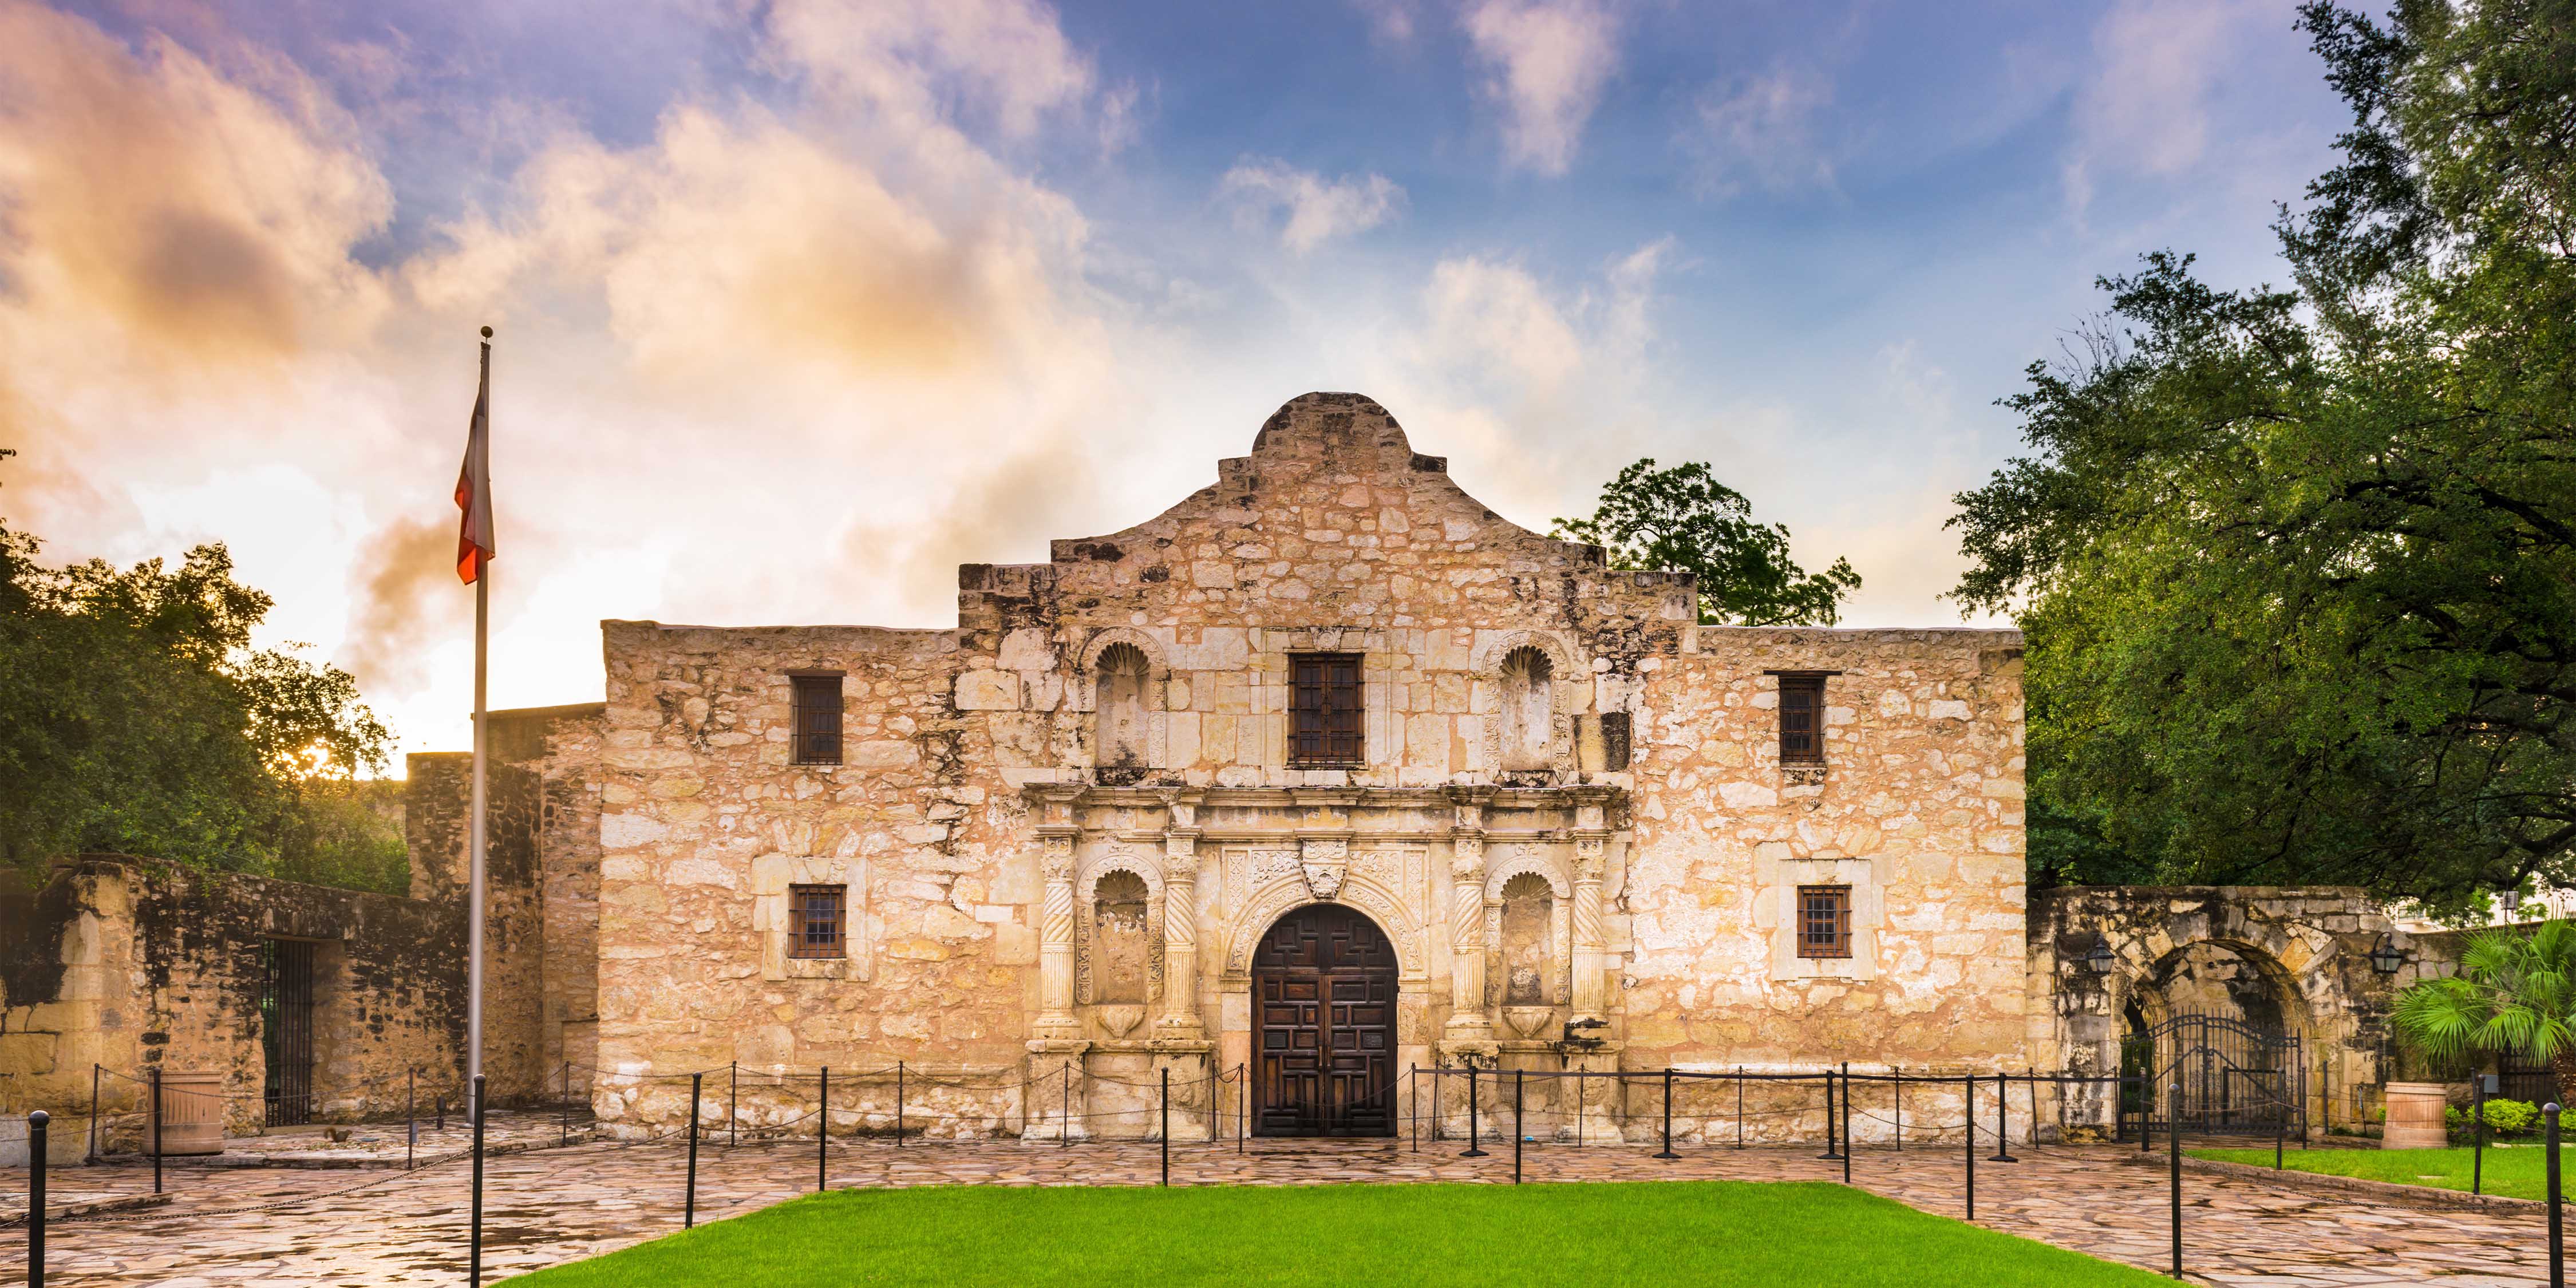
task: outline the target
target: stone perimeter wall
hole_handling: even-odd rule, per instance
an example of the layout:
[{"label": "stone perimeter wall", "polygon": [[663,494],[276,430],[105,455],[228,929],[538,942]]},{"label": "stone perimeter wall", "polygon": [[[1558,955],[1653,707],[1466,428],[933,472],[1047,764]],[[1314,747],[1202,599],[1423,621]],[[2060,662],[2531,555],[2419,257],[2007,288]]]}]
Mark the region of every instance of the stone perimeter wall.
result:
[{"label": "stone perimeter wall", "polygon": [[[959,628],[937,631],[604,623],[608,698],[599,764],[601,1117],[634,1128],[675,1121],[685,1083],[649,1077],[723,1065],[868,1070],[896,1061],[992,1092],[933,1130],[1018,1131],[1046,1113],[1020,1100],[1019,1074],[1064,1063],[1136,1081],[1183,1055],[1230,1067],[1248,1056],[1249,1014],[1230,948],[1303,895],[1261,844],[1348,858],[1353,891],[1406,956],[1399,1062],[1558,1063],[1541,1038],[1577,1012],[1612,1024],[1600,1067],[2024,1066],[2021,713],[2019,639],[2014,631],[1702,629],[1688,577],[1608,571],[1594,548],[1553,541],[1506,523],[1466,495],[1373,404],[1352,395],[1308,395],[1283,408],[1213,485],[1137,529],[1056,544],[1048,565],[961,568]],[[1572,912],[1557,943],[1571,980],[1528,1036],[1499,1025],[1485,972],[1500,901],[1484,888],[1514,866],[1544,875]],[[1094,879],[1123,868],[1147,879],[1157,931],[1150,1027],[1076,989],[1089,960],[1077,929]],[[1348,771],[1287,766],[1287,659],[1306,650],[1364,654],[1367,758]],[[1788,901],[1804,881],[1853,884],[1866,951],[1849,963],[1804,964],[1788,949]],[[786,960],[780,947],[786,886],[809,880],[849,885],[853,956],[836,964]],[[1505,659],[1524,647],[1547,656],[1552,677],[1539,767],[1505,771],[1497,755]],[[1826,770],[1776,764],[1777,670],[1829,671]],[[1101,764],[1099,659],[1124,643],[1150,664],[1144,746]],[[791,674],[842,676],[845,764],[790,764]],[[1633,761],[1617,767],[1605,714],[1630,720]],[[839,1123],[875,1125],[875,1092],[863,1090]],[[787,1094],[745,1118],[801,1113]]]},{"label": "stone perimeter wall", "polygon": [[[264,1120],[260,1001],[264,980],[263,941],[279,938],[315,941],[314,1076],[316,1119],[341,1121],[402,1111],[405,1071],[420,1070],[423,1093],[454,1088],[461,1029],[463,923],[452,906],[250,876],[202,876],[144,859],[91,855],[59,864],[41,888],[0,876],[0,1111],[49,1110],[61,1126],[53,1153],[84,1147],[93,1062],[127,1077],[100,1080],[102,1113],[134,1112],[148,1099],[137,1081],[150,1069],[223,1075],[229,1134],[256,1134]],[[123,1120],[107,1133],[106,1148],[132,1149],[140,1127]]]}]

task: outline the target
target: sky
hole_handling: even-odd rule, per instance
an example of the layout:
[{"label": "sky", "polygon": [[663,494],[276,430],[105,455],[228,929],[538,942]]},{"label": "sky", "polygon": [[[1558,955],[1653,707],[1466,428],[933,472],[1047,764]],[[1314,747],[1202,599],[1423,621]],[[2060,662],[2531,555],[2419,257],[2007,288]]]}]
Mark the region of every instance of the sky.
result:
[{"label": "sky", "polygon": [[477,326],[493,326],[493,705],[598,700],[601,619],[951,626],[956,563],[1043,561],[1047,540],[1123,529],[1209,483],[1277,405],[1309,389],[1371,394],[1472,493],[1528,528],[1589,511],[1602,483],[1635,458],[1708,461],[1813,568],[1847,556],[1864,578],[1845,625],[1955,624],[1953,504],[2021,446],[2004,398],[2105,304],[2094,282],[2169,247],[2227,287],[2282,280],[2270,224],[2323,168],[2349,118],[2278,0],[2103,0],[2099,3],[1685,3],[1651,0],[1323,0],[1303,5],[1039,3],[1035,0],[445,0],[0,3],[0,449],[0,519],[45,539],[48,560],[168,558],[216,540],[277,604],[260,638],[348,668],[407,752],[470,742],[472,593],[455,580],[453,487],[474,392]]}]

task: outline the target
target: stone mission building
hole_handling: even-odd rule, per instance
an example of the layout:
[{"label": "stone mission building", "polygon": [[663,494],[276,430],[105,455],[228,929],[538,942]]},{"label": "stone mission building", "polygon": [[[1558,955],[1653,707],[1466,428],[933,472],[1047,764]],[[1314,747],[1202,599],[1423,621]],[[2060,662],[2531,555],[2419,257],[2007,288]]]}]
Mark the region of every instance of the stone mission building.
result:
[{"label": "stone mission building", "polygon": [[[2021,642],[2013,630],[1701,627],[1690,576],[1609,570],[1599,548],[1549,539],[1502,519],[1466,493],[1369,398],[1318,392],[1286,403],[1210,485],[1133,529],[1054,543],[1046,564],[961,567],[957,626],[938,630],[605,623],[606,707],[597,755],[597,1109],[611,1130],[642,1134],[682,1120],[688,1070],[740,1064],[744,1119],[788,1124],[812,1107],[814,1067],[833,1067],[833,1130],[891,1130],[893,1065],[904,1061],[908,1126],[938,1135],[1147,1135],[1160,1072],[1174,1080],[1176,1139],[1232,1128],[1239,1099],[1256,1135],[1394,1132],[1431,1085],[1408,1067],[1617,1070],[2020,1069],[2047,1037],[2026,990]],[[1550,1128],[1599,1140],[1654,1131],[1647,1090],[1594,1079],[1580,1095],[1553,1083]]]}]

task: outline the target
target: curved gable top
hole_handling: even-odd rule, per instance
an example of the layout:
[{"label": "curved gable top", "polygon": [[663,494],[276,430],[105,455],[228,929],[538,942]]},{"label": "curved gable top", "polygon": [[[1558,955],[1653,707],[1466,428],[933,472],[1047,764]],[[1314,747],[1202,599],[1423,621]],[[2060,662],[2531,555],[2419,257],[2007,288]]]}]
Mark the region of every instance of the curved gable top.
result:
[{"label": "curved gable top", "polygon": [[1642,627],[1694,619],[1694,586],[1687,574],[1611,572],[1599,547],[1552,539],[1504,519],[1455,484],[1443,458],[1416,452],[1402,427],[1383,405],[1357,393],[1315,392],[1289,400],[1261,425],[1248,456],[1220,460],[1217,480],[1144,523],[1102,536],[1054,541],[1048,565],[961,567],[961,627],[1049,618],[1138,623],[1184,614],[1207,624],[1385,626],[1401,618],[1422,626],[1529,627],[1566,624],[1572,617],[1606,615]]}]

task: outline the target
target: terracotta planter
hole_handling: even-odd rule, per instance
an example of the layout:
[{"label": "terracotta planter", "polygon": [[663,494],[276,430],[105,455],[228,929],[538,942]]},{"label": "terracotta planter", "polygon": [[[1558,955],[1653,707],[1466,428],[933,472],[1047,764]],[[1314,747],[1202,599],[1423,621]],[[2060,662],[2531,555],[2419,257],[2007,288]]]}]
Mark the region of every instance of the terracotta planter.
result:
[{"label": "terracotta planter", "polygon": [[[161,1082],[162,1155],[213,1155],[222,1153],[226,1105],[221,1075],[212,1073],[164,1073]],[[146,1151],[151,1149],[147,1130]],[[149,1087],[144,1090],[148,1108]]]},{"label": "terracotta planter", "polygon": [[2393,1082],[2387,1084],[2385,1096],[2386,1118],[2382,1146],[2389,1149],[2439,1148],[2448,1144],[2443,1114],[2448,1102],[2447,1086],[2439,1083]]}]

